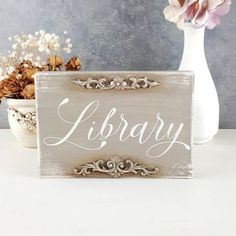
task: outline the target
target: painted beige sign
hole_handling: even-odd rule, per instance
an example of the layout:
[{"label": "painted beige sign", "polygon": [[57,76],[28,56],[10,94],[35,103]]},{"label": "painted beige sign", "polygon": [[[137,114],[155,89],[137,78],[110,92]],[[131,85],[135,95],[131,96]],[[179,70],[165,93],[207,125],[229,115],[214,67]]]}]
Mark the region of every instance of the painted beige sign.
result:
[{"label": "painted beige sign", "polygon": [[193,75],[188,72],[55,72],[53,73],[39,73],[36,77],[36,97],[38,120],[38,134],[40,165],[40,176],[45,177],[128,177],[133,176],[164,178],[184,178],[191,177],[192,170],[191,153],[191,136]]}]

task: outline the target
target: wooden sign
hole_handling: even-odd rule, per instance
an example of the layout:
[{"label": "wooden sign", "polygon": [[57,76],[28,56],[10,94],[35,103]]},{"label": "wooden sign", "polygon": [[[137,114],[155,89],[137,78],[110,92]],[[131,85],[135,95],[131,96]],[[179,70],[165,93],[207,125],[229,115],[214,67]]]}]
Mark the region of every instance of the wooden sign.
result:
[{"label": "wooden sign", "polygon": [[184,178],[191,177],[192,172],[191,151],[191,135],[193,75],[188,72],[55,72],[53,73],[40,73],[36,75],[36,97],[38,125],[38,138],[40,162],[40,176],[45,177],[128,177],[133,176],[163,178]]}]

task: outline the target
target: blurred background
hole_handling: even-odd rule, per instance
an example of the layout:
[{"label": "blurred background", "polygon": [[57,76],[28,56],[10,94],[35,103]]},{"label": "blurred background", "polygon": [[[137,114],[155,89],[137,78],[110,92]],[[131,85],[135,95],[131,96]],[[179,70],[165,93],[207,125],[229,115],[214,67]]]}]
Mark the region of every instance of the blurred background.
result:
[{"label": "blurred background", "polygon": [[[9,49],[10,44],[7,38],[21,32],[30,33],[43,29],[49,32],[54,32],[62,35],[64,31],[68,31],[68,35],[72,39],[73,47],[73,54],[80,56],[84,70],[177,70],[181,60],[183,48],[183,32],[177,29],[175,25],[166,21],[162,12],[165,7],[168,3],[168,0],[68,0],[8,0],[6,1],[0,0],[1,11],[0,18],[1,25],[0,30],[0,53],[6,53]],[[205,43],[207,60],[219,95],[221,109],[220,114],[220,128],[236,128],[236,27],[236,8],[233,2],[230,14],[222,18],[222,24],[211,31],[207,30]],[[0,128],[8,128],[6,109],[4,102],[0,106]]]}]

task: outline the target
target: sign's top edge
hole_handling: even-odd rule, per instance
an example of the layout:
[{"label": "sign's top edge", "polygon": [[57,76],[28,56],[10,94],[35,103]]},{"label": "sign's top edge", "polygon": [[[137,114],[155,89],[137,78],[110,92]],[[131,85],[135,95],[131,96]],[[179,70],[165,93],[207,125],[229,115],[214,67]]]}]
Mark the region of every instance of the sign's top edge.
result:
[{"label": "sign's top edge", "polygon": [[42,76],[54,76],[77,75],[92,75],[90,76],[97,75],[110,75],[114,74],[119,75],[125,75],[123,74],[130,75],[154,75],[183,75],[193,77],[194,73],[191,71],[51,71],[47,72],[43,71],[45,72],[39,72],[35,74],[35,77]]}]

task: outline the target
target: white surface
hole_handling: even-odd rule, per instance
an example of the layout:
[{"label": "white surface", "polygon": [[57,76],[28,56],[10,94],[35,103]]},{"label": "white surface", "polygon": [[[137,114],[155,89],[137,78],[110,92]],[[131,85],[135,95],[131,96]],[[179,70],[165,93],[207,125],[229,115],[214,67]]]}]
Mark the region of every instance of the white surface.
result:
[{"label": "white surface", "polygon": [[205,145],[194,147],[194,159],[195,175],[192,180],[140,179],[105,179],[101,180],[95,179],[71,179],[43,180],[37,177],[37,158],[36,150],[23,148],[18,144],[9,130],[0,130],[0,236],[101,236],[119,236],[123,235],[132,236],[174,236],[223,236],[236,236],[236,130],[229,130],[221,131],[214,140]]}]

